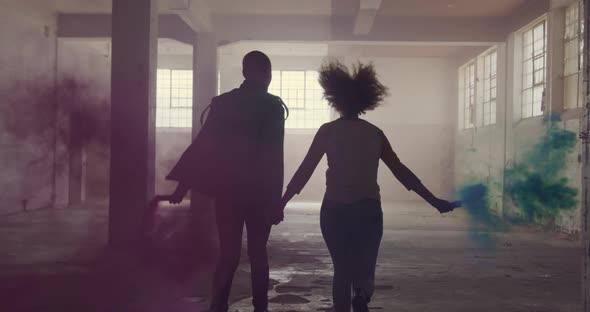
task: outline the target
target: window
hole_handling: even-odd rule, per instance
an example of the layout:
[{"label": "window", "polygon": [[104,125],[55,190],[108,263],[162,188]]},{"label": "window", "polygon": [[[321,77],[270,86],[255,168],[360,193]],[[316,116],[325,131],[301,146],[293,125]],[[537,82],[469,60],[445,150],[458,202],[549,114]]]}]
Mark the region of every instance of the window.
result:
[{"label": "window", "polygon": [[523,59],[522,92],[522,117],[525,118],[543,115],[543,101],[545,85],[546,51],[546,37],[547,39],[546,21],[542,21],[531,28],[523,32],[522,36],[523,42]]},{"label": "window", "polygon": [[189,128],[192,127],[192,101],[193,75],[192,70],[181,70],[157,69],[157,99],[156,122],[156,127],[170,127],[181,128],[185,127]]},{"label": "window", "polygon": [[496,123],[496,103],[497,69],[497,52],[493,51],[483,57],[483,101],[482,105],[483,111],[483,125],[491,125]]},{"label": "window", "polygon": [[461,128],[464,129],[472,128],[474,124],[475,103],[476,75],[476,63],[472,62],[463,67],[462,74],[463,83],[462,98],[462,113]]},{"label": "window", "polygon": [[324,123],[330,120],[330,109],[328,103],[323,98],[323,90],[319,84],[319,74],[315,71],[272,71],[273,78],[269,88],[269,93],[276,95],[281,97],[289,109],[290,114],[285,126],[287,128],[318,128]]},{"label": "window", "polygon": [[220,95],[221,93],[221,73],[219,70],[217,73],[217,95]]},{"label": "window", "polygon": [[583,36],[584,21],[583,2],[577,2],[566,8],[565,15],[564,57],[564,105],[566,109],[569,109],[581,107],[582,99],[580,94],[582,78],[581,73],[583,61],[583,48],[584,43]]}]

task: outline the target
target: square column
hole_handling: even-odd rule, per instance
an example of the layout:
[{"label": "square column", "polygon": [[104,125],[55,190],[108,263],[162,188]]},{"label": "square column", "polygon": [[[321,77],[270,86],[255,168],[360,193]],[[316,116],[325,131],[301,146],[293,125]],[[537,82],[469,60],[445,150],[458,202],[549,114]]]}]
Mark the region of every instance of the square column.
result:
[{"label": "square column", "polygon": [[197,135],[201,127],[200,118],[203,111],[210,103],[212,98],[217,95],[217,80],[218,75],[217,56],[217,48],[216,39],[213,33],[198,33],[193,48],[193,123],[192,134],[194,138]]},{"label": "square column", "polygon": [[[193,107],[192,112],[193,116],[192,131],[193,138],[197,136],[201,128],[201,117],[202,113],[211,102],[212,98],[217,95],[217,48],[216,39],[213,33],[198,33],[193,44]],[[214,209],[214,198],[209,197],[194,191],[191,191],[190,209],[193,213],[192,217],[195,239],[195,243],[204,250],[214,250],[217,245],[217,234]]]},{"label": "square column", "polygon": [[109,213],[109,246],[119,248],[132,247],[137,241],[142,217],[150,199],[154,195],[155,139],[155,112],[158,26],[158,0],[112,0],[112,56],[111,91],[111,153]]}]

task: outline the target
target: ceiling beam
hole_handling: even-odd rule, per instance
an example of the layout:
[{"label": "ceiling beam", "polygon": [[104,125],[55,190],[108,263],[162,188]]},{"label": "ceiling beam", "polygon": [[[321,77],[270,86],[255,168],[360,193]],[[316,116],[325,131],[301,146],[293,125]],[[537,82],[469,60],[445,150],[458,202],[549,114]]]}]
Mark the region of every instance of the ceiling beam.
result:
[{"label": "ceiling beam", "polygon": [[355,35],[365,35],[370,33],[378,11],[381,5],[382,0],[360,0],[360,5],[359,10],[355,18],[354,27],[353,31]]},{"label": "ceiling beam", "polygon": [[213,30],[212,24],[211,9],[205,0],[163,0],[161,6],[161,10],[177,14],[187,24],[196,32],[212,32]]},{"label": "ceiling beam", "polygon": [[[196,32],[208,32],[212,31],[211,12],[206,0],[158,0],[158,8],[160,14],[176,14]],[[82,1],[78,0],[54,0],[58,13],[69,14],[110,14],[112,10],[112,0],[106,0]]]},{"label": "ceiling beam", "polygon": [[469,42],[478,43],[501,42],[505,40],[509,32],[503,19],[467,19],[445,18],[420,18],[400,17],[393,19],[376,19],[369,33],[362,35],[353,34],[354,16],[334,16],[330,17],[312,16],[228,15],[214,15],[214,26],[217,38],[222,42],[233,42],[243,40],[302,41],[360,41],[364,42],[379,41],[424,42]]},{"label": "ceiling beam", "polygon": [[[112,34],[112,18],[110,14],[63,14],[58,14],[58,26],[57,35],[61,38],[111,38]],[[160,14],[158,26],[159,37],[172,39],[192,45],[196,39],[196,34],[177,14]]]}]

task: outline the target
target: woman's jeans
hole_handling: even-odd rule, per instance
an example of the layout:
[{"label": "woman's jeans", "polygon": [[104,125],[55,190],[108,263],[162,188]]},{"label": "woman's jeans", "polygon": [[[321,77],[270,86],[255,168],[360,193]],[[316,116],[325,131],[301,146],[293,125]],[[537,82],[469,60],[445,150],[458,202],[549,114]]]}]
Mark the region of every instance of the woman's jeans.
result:
[{"label": "woman's jeans", "polygon": [[324,200],[322,205],[320,221],[322,233],[332,258],[334,268],[333,287],[334,312],[349,312],[351,307],[351,290],[360,290],[369,300],[374,292],[375,269],[379,247],[383,232],[383,221],[381,205],[380,201],[375,199],[365,199],[353,203],[345,204]]}]

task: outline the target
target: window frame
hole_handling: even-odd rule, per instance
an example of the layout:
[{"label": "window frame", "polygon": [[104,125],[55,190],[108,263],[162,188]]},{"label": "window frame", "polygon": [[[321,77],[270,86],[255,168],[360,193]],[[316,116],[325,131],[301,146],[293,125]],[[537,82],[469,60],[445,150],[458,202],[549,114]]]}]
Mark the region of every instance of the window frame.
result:
[{"label": "window frame", "polygon": [[483,95],[482,102],[482,111],[481,113],[483,126],[495,125],[497,121],[497,82],[498,78],[497,73],[497,59],[498,53],[497,48],[494,48],[481,56],[483,60],[483,84],[482,91]]},{"label": "window frame", "polygon": [[[318,71],[301,69],[293,70],[281,70],[272,70],[273,79],[269,87],[268,92],[274,95],[281,97],[289,109],[290,115],[285,124],[285,129],[290,130],[311,130],[318,129],[322,124],[331,120],[331,110],[327,102],[323,97],[323,91],[318,83],[318,90],[312,88],[309,84],[309,74],[319,75]],[[301,101],[301,105],[292,105],[293,96],[284,95],[284,92],[293,92],[292,88],[285,87],[285,78],[290,74],[302,73],[302,89],[296,91],[295,101]],[[318,97],[308,94],[315,91],[320,91],[321,96]],[[308,113],[315,117],[319,112],[320,118],[307,118]],[[294,119],[303,114],[304,119]],[[321,105],[325,105],[325,109],[318,109]],[[302,95],[298,93],[303,90]],[[318,99],[318,102],[313,102]]]},{"label": "window frame", "polygon": [[[521,76],[520,100],[521,106],[521,119],[533,118],[543,116],[545,112],[545,94],[547,83],[547,75],[548,71],[547,64],[547,51],[548,25],[546,17],[544,17],[520,31],[522,43],[522,55],[520,64],[522,69]],[[543,44],[541,53],[536,53],[535,43],[537,42],[536,37],[536,30],[542,25],[543,37],[542,42]],[[538,112],[535,110],[536,106],[535,98],[540,91],[540,100]],[[527,82],[528,76],[527,70],[528,62],[530,62],[530,87]],[[530,105],[526,103],[527,99],[526,93],[529,93],[530,101]],[[527,33],[531,36],[530,44],[527,44]],[[541,72],[540,76],[542,80],[538,81],[537,72]],[[530,48],[530,54],[527,56],[527,48]],[[540,62],[542,58],[542,67],[538,67]]]},{"label": "window frame", "polygon": [[[582,74],[584,53],[584,5],[583,1],[577,1],[567,6],[564,10],[564,16],[563,51],[563,79],[564,83],[563,106],[564,110],[574,110],[583,107],[583,97],[581,93],[583,79]],[[570,15],[572,10],[577,11],[577,14]],[[575,51],[575,57],[571,52]]]},{"label": "window frame", "polygon": [[[155,118],[156,124],[156,128],[161,129],[183,129],[192,128],[193,90],[192,80],[193,78],[193,71],[189,69],[157,68],[156,105],[156,114]],[[179,86],[175,81],[174,73],[187,75],[185,80],[190,81],[189,86]],[[161,86],[160,81],[162,72],[167,72],[167,78],[168,86]],[[168,96],[161,96],[160,93],[164,88]],[[167,104],[162,104],[162,99],[166,99]],[[185,102],[183,105],[181,102]]]},{"label": "window frame", "polygon": [[[462,84],[461,97],[461,112],[462,110],[461,130],[468,130],[475,127],[476,119],[477,87],[477,58],[472,60],[471,60],[465,64],[460,68]],[[473,69],[473,72],[470,70]]]},{"label": "window frame", "polygon": [[[584,21],[584,9],[582,1],[576,1],[565,8],[565,21],[564,19],[565,26],[563,39],[564,41],[564,49],[567,49],[568,44],[576,44],[576,58],[570,58],[564,50],[564,76],[568,76],[577,74],[582,71],[583,55],[583,47],[584,39],[583,41]],[[572,59],[576,60],[577,64],[577,70],[570,73],[567,72],[566,63]],[[576,10],[577,12],[574,23],[568,23],[568,14],[570,10]],[[568,36],[568,27],[574,27],[573,35]]]}]

